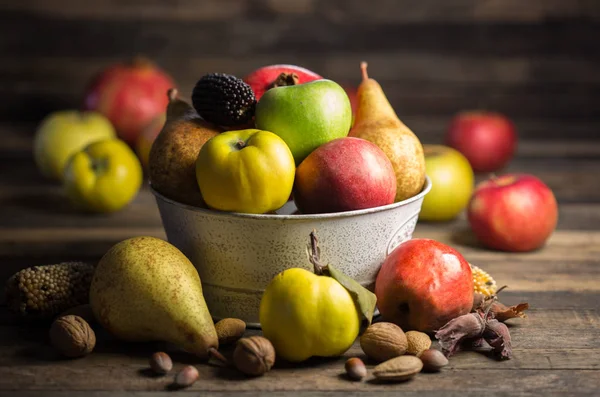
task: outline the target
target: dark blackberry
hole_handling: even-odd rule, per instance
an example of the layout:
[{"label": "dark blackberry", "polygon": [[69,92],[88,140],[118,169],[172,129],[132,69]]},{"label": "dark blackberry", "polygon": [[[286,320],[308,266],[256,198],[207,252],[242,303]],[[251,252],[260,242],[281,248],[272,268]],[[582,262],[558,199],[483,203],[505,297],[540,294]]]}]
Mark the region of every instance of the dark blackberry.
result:
[{"label": "dark blackberry", "polygon": [[240,79],[232,75],[220,73],[212,73],[204,76],[196,83],[192,95],[192,102],[194,107],[201,117],[208,121],[221,126],[234,126],[248,123],[253,117],[255,112],[256,100],[254,93],[250,86]]}]

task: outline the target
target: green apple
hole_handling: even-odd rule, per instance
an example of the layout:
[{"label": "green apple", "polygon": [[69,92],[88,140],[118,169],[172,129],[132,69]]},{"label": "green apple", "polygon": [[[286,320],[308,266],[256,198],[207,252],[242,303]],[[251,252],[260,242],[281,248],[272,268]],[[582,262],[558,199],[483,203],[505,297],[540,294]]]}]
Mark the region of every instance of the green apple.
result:
[{"label": "green apple", "polygon": [[34,159],[42,174],[50,178],[62,180],[64,168],[69,158],[74,154],[92,142],[115,137],[116,135],[114,128],[108,119],[99,113],[93,112],[79,112],[75,110],[66,110],[49,114],[42,122],[36,132],[34,140]]},{"label": "green apple", "polygon": [[136,195],[142,183],[143,173],[141,164],[133,150],[122,140],[114,138],[105,140],[94,142],[72,156],[65,167],[64,178],[64,186],[68,197],[78,207],[91,212],[106,213],[119,210],[128,204]]},{"label": "green apple", "polygon": [[458,151],[446,146],[438,145],[423,145],[425,157],[426,172],[432,183],[432,187],[429,193],[425,196],[420,213],[419,219],[427,221],[448,221],[456,217],[468,204],[474,188],[474,176],[473,171],[467,159]]},{"label": "green apple", "polygon": [[284,140],[292,152],[296,165],[300,164],[302,160],[318,147],[334,139],[347,136],[352,122],[352,111],[349,98],[345,91],[339,84],[327,79],[323,79],[297,85],[276,87],[266,91],[256,106],[255,120],[257,129],[273,132]]}]

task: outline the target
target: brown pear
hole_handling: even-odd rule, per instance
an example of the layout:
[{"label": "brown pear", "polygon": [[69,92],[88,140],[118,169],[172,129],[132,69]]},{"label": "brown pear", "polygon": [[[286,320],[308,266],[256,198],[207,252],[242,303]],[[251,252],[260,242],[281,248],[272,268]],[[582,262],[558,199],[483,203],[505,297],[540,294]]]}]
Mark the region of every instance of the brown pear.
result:
[{"label": "brown pear", "polygon": [[165,125],[152,145],[149,158],[149,174],[151,185],[156,191],[173,200],[186,204],[195,206],[206,207],[197,183],[195,171],[195,162],[201,147],[211,138],[219,134],[222,130],[202,119],[190,104],[178,98],[178,93],[176,89],[170,89],[167,94],[170,100],[167,108]]},{"label": "brown pear", "polygon": [[378,82],[367,76],[367,63],[362,61],[361,66],[363,80],[358,88],[357,97],[358,105],[354,124],[348,136],[365,139],[375,144],[386,153],[393,166],[397,181],[397,189],[395,201],[401,201],[416,195],[422,190],[425,179],[425,159],[422,144],[415,134],[399,119]]}]

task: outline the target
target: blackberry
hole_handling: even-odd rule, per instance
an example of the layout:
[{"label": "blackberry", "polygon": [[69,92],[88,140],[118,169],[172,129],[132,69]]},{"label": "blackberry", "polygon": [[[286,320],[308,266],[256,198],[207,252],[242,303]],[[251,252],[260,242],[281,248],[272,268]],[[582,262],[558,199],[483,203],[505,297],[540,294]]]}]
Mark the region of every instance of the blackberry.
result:
[{"label": "blackberry", "polygon": [[212,73],[204,76],[197,82],[193,90],[192,97],[192,102],[194,107],[201,117],[208,121],[221,126],[233,126],[248,123],[253,117],[255,112],[256,100],[254,93],[250,86],[240,79],[232,75],[220,73]]}]

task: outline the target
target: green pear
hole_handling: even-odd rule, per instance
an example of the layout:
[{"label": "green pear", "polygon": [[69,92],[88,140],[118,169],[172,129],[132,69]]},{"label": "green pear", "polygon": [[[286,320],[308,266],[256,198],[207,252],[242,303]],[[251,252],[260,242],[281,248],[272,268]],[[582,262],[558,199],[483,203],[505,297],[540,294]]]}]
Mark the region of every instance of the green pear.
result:
[{"label": "green pear", "polygon": [[95,271],[90,290],[90,303],[95,316],[99,323],[117,338],[130,341],[162,341],[172,343],[202,358],[206,358],[218,348],[218,340],[214,324],[203,297],[201,281],[196,269],[181,251],[167,242],[153,237],[135,237],[116,244],[102,257]]},{"label": "green pear", "polygon": [[264,94],[256,105],[255,120],[257,128],[275,133],[283,139],[291,150],[297,166],[314,150],[323,144],[335,139],[347,136],[352,122],[352,113],[350,101],[345,91],[339,84],[327,79],[322,79],[303,84],[271,88]]}]

